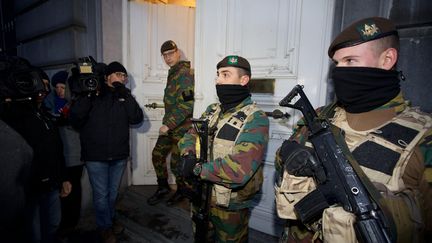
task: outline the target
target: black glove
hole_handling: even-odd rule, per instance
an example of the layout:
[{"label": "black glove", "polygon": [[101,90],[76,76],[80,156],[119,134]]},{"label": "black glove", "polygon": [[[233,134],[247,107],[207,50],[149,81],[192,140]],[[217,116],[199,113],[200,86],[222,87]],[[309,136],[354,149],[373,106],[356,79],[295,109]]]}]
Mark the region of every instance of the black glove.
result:
[{"label": "black glove", "polygon": [[187,154],[189,155],[182,156],[178,165],[177,172],[180,174],[185,178],[192,178],[196,176],[194,173],[194,168],[197,162],[197,159],[195,154]]},{"label": "black glove", "polygon": [[284,141],[280,150],[280,156],[283,162],[288,173],[295,176],[302,176],[315,177],[318,183],[324,182],[326,178],[325,172],[322,166],[319,162],[313,149],[289,140]]},{"label": "black glove", "polygon": [[125,98],[129,95],[129,91],[124,84],[118,81],[114,82],[112,84],[113,88],[114,86],[115,92],[119,98]]}]

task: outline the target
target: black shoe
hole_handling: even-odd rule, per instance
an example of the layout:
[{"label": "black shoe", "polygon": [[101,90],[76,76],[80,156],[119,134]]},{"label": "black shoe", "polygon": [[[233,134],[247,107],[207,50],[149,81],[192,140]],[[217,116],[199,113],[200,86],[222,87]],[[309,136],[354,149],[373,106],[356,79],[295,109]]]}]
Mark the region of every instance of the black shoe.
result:
[{"label": "black shoe", "polygon": [[170,197],[168,201],[167,199],[166,205],[168,206],[171,206],[183,200],[185,197],[182,192],[183,191],[179,189],[173,194],[174,195]]},{"label": "black shoe", "polygon": [[170,190],[169,186],[158,186],[158,188],[156,192],[149,198],[148,197],[147,203],[152,206],[155,205],[161,201],[166,195],[170,193],[171,189]]}]

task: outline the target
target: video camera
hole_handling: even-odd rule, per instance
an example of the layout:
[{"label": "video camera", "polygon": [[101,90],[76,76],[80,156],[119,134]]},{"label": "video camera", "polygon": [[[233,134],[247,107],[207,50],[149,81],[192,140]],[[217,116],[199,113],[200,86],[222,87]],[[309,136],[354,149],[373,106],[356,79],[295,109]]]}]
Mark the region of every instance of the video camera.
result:
[{"label": "video camera", "polygon": [[45,86],[42,80],[41,70],[33,66],[25,59],[20,57],[14,56],[0,55],[0,95],[1,99],[19,100],[23,100],[31,98],[36,96],[45,91]]},{"label": "video camera", "polygon": [[69,83],[71,87],[71,91],[75,93],[89,93],[94,92],[100,90],[101,85],[104,81],[104,77],[105,63],[97,63],[91,55],[87,57],[83,57],[78,59],[78,63],[76,63],[76,67],[72,69],[72,74],[71,79],[73,80]]}]

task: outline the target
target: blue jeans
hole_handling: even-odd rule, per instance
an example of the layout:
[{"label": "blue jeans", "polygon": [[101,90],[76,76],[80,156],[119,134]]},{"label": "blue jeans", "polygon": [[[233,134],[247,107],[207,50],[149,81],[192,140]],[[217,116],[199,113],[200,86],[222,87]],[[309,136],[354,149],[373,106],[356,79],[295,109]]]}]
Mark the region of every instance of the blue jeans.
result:
[{"label": "blue jeans", "polygon": [[59,190],[53,190],[49,192],[45,192],[33,197],[33,195],[28,201],[28,212],[30,217],[28,223],[28,227],[30,227],[30,235],[26,236],[31,238],[30,242],[41,242],[46,243],[51,242],[55,242],[55,238],[57,230],[59,226],[61,218],[61,208],[59,194]]},{"label": "blue jeans", "polygon": [[106,229],[111,227],[115,212],[115,204],[118,193],[118,190],[126,164],[126,159],[122,160],[108,161],[86,161],[86,166],[89,177],[89,180],[92,187],[93,195],[93,202],[96,215],[96,223],[99,229]]}]

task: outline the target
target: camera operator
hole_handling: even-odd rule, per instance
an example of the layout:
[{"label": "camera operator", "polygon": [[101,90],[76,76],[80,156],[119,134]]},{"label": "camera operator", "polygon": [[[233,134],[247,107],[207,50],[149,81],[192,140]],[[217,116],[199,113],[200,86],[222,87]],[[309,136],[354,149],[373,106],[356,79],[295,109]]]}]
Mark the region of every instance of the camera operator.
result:
[{"label": "camera operator", "polygon": [[[82,92],[76,100],[71,106],[70,113],[70,120],[73,126],[77,128],[80,133],[81,149],[81,157],[85,164],[89,177],[93,192],[93,200],[96,216],[96,221],[99,233],[104,242],[116,242],[115,232],[120,234],[122,227],[113,227],[113,223],[115,211],[115,203],[122,175],[126,165],[130,150],[129,141],[129,125],[141,123],[143,119],[143,112],[129,90],[125,86],[127,79],[127,72],[123,65],[118,62],[112,62],[105,69],[105,82],[100,82],[100,87],[97,91]],[[81,77],[77,79],[82,81],[86,77]]]},{"label": "camera operator", "polygon": [[54,242],[56,232],[60,222],[60,205],[59,194],[61,188],[63,196],[67,196],[71,189],[70,183],[64,180],[64,162],[62,142],[57,128],[54,123],[50,120],[47,112],[43,109],[42,104],[44,98],[49,90],[48,85],[49,81],[47,75],[42,71],[30,66],[28,62],[21,58],[10,58],[1,73],[2,79],[5,83],[2,83],[2,93],[5,98],[1,118],[4,121],[23,137],[33,150],[33,158],[31,166],[30,185],[27,195],[26,226],[26,242]]}]

